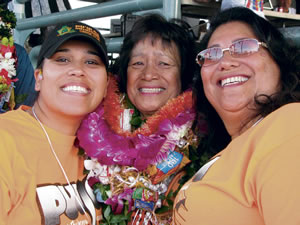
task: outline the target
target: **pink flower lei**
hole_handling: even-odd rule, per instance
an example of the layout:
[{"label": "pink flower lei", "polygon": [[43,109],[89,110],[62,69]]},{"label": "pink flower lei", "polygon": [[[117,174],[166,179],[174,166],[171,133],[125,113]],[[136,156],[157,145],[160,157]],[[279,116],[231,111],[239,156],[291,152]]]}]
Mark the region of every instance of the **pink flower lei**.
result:
[{"label": "pink flower lei", "polygon": [[[137,129],[133,131],[124,131],[119,122],[124,120],[125,104],[120,102],[121,96],[119,92],[116,80],[112,79],[109,83],[107,96],[102,105],[84,119],[77,133],[79,144],[85,151],[85,153],[90,159],[85,160],[85,167],[89,172],[87,177],[89,185],[93,188],[96,199],[102,206],[104,222],[109,224],[116,221],[124,223],[136,224],[140,217],[146,225],[150,220],[152,224],[170,224],[172,206],[168,205],[177,192],[170,191],[172,187],[173,177],[175,183],[178,178],[174,178],[174,174],[181,176],[186,173],[180,173],[181,169],[187,165],[194,165],[194,162],[189,159],[190,155],[194,156],[197,151],[199,140],[191,129],[196,114],[193,105],[192,92],[189,90],[170,100],[158,111]],[[198,131],[202,134],[206,133],[206,122],[202,128]],[[131,212],[135,210],[131,217]]]},{"label": "pink flower lei", "polygon": [[192,92],[188,90],[176,98],[172,99],[156,113],[152,116],[139,128],[133,132],[123,131],[120,126],[120,116],[124,108],[120,103],[120,97],[117,88],[117,84],[115,80],[111,80],[107,96],[103,105],[100,105],[95,112],[90,113],[83,121],[80,128],[77,133],[78,138],[81,146],[89,157],[96,158],[101,165],[111,165],[132,166],[141,171],[145,169],[151,164],[156,164],[164,159],[171,148],[172,152],[181,137],[182,129],[186,130],[190,128],[195,118],[195,111],[193,107]]}]

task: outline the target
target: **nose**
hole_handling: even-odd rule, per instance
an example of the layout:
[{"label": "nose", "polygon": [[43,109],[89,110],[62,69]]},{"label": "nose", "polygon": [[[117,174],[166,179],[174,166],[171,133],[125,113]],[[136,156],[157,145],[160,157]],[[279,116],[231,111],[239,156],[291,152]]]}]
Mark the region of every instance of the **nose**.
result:
[{"label": "nose", "polygon": [[68,71],[68,75],[73,76],[84,76],[85,73],[82,65],[78,62],[77,63],[75,62],[70,65],[70,69]]},{"label": "nose", "polygon": [[239,66],[239,61],[231,55],[228,49],[224,49],[223,52],[223,56],[220,60],[219,62],[219,66],[218,66],[220,70],[226,70]]},{"label": "nose", "polygon": [[148,63],[150,64],[145,65],[145,67],[143,71],[143,76],[144,80],[150,80],[157,79],[158,77],[158,73],[157,69],[154,64]]}]

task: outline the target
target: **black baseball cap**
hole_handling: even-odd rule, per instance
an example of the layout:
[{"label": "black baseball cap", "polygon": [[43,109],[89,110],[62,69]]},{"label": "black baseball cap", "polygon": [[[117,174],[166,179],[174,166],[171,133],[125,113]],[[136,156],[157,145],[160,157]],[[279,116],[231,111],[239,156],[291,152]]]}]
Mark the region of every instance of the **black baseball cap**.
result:
[{"label": "black baseball cap", "polygon": [[37,63],[37,67],[39,67],[45,58],[50,58],[57,50],[62,44],[68,40],[76,38],[82,38],[87,40],[96,46],[103,62],[108,69],[108,63],[107,48],[104,39],[99,31],[92,27],[86,24],[79,22],[71,22],[68,23],[57,25],[47,34],[46,38],[43,43],[38,56]]}]

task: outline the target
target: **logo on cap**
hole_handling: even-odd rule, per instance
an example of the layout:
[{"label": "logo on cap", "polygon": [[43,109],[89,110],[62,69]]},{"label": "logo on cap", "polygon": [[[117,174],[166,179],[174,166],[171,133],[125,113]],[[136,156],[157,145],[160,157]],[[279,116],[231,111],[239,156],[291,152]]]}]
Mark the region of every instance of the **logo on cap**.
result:
[{"label": "logo on cap", "polygon": [[79,32],[84,33],[98,40],[99,41],[100,41],[100,37],[98,32],[92,28],[87,26],[81,25],[75,25],[75,30],[77,30]]},{"label": "logo on cap", "polygon": [[67,26],[63,26],[60,30],[57,31],[58,35],[56,36],[63,36],[63,35],[76,32],[73,28],[72,30],[72,27]]}]

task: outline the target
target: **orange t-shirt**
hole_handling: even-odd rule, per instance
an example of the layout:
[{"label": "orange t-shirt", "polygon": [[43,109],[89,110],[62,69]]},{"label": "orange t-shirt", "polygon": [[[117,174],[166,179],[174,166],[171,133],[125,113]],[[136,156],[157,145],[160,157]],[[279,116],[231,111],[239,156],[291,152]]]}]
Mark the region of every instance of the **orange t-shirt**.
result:
[{"label": "orange t-shirt", "polygon": [[177,225],[270,225],[300,225],[300,179],[300,103],[293,103],[282,107],[270,114],[258,124],[251,128],[235,139],[221,152],[216,157],[220,156],[211,166],[202,178],[197,174],[188,182],[185,184],[177,196],[174,204],[173,223]]},{"label": "orange t-shirt", "polygon": [[[78,150],[73,145],[76,136],[69,136],[65,135],[45,126],[52,143],[55,151],[62,165],[73,188],[69,186],[51,150],[45,134],[37,121],[21,109],[0,114],[0,225],[7,225],[28,224],[32,225],[49,224],[62,224],[66,225],[77,224],[95,224],[99,214],[98,210],[94,207],[94,198],[92,193],[83,180],[83,159],[80,159],[77,154]],[[74,194],[74,189],[77,193],[78,202]],[[86,212],[86,215],[81,208],[80,204],[81,204]]]}]

